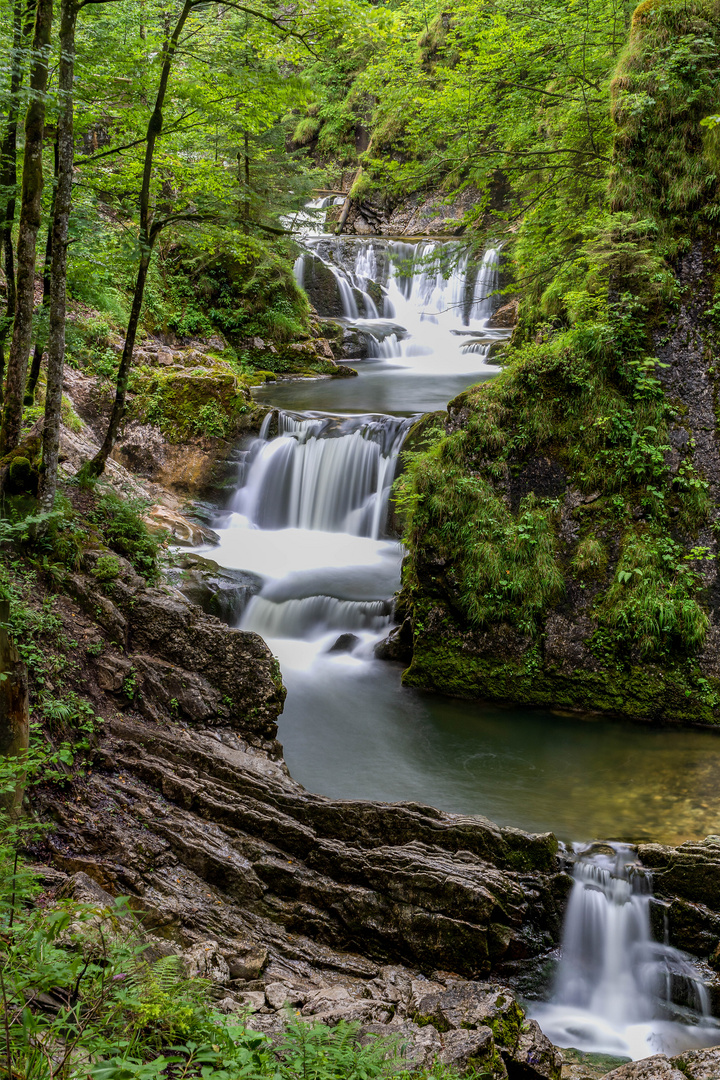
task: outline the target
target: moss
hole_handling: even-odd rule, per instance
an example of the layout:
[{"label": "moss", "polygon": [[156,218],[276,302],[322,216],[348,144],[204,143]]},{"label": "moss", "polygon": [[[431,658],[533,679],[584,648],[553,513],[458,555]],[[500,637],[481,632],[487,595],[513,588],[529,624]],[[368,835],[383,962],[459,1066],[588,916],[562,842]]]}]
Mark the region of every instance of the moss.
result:
[{"label": "moss", "polygon": [[233,437],[240,428],[242,419],[253,412],[253,405],[245,381],[227,369],[219,368],[201,368],[179,371],[161,371],[153,369],[142,369],[133,376],[133,401],[130,414],[135,419],[157,425],[170,442],[182,442],[199,435],[224,438]]},{"label": "moss", "polygon": [[412,663],[403,674],[404,685],[433,690],[460,698],[480,698],[591,713],[599,712],[635,720],[712,725],[720,724],[720,682],[701,678],[696,665],[689,661],[666,666],[630,664],[623,670],[601,666],[594,670],[579,666],[567,671],[499,656],[469,652],[466,642],[459,639],[442,640],[428,637],[415,641]]},{"label": "moss", "polygon": [[37,493],[38,479],[38,474],[28,457],[19,455],[12,458],[9,465],[6,489],[9,494],[21,494],[26,493],[33,494]]}]

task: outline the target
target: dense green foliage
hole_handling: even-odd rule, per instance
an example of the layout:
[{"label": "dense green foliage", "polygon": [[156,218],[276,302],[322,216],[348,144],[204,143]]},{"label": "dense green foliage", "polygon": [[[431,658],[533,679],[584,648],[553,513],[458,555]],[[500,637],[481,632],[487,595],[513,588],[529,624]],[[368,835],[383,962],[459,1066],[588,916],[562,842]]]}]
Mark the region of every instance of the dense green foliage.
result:
[{"label": "dense green foliage", "polygon": [[[676,680],[698,709],[717,704],[717,690],[699,675],[695,660],[709,625],[705,567],[714,556],[715,514],[691,439],[674,465],[667,432],[682,422],[683,407],[666,394],[655,349],[667,341],[683,294],[674,272],[674,260],[694,244],[701,247],[709,275],[715,274],[714,227],[719,208],[714,136],[702,120],[718,109],[717,50],[720,45],[720,13],[712,3],[649,2],[636,10],[627,45],[596,53],[595,90],[581,126],[573,95],[580,84],[554,64],[562,48],[551,47],[561,9],[547,22],[545,46],[533,54],[547,78],[538,82],[557,99],[554,105],[526,92],[524,119],[514,143],[502,109],[487,144],[504,142],[502,163],[512,187],[506,217],[525,207],[506,244],[507,269],[521,295],[520,319],[500,378],[468,392],[451,405],[463,421],[425,453],[409,456],[400,487],[411,557],[406,567],[403,603],[415,612],[417,679],[445,687],[457,676],[438,650],[437,623],[427,629],[433,601],[452,605],[448,618],[481,630],[507,624],[536,642],[527,654],[528,698],[533,677],[543,701],[554,691],[539,682],[545,617],[577,605],[579,589],[593,629],[588,647],[619,676],[640,662],[663,662],[667,680]],[[576,141],[580,127],[599,152],[579,172],[576,163],[525,171],[517,184],[509,156]],[[545,460],[584,501],[572,509],[579,527],[570,543],[560,535],[565,503],[551,492],[535,494],[534,472]],[[508,696],[508,682],[496,670],[453,690]],[[718,348],[711,304],[697,329],[708,357]],[[427,571],[439,554],[451,569],[435,587]],[[662,677],[634,711],[649,712]],[[596,688],[587,695],[576,689],[576,701],[601,703]],[[572,693],[556,684],[556,700],[572,700]],[[442,40],[457,42],[459,18]],[[466,176],[490,191],[491,177]],[[607,12],[602,34],[618,31]],[[490,228],[503,230],[502,215],[495,214]],[[455,74],[459,63],[447,53],[445,61]],[[489,63],[478,38],[479,65]],[[570,40],[577,11],[568,12]]]}]

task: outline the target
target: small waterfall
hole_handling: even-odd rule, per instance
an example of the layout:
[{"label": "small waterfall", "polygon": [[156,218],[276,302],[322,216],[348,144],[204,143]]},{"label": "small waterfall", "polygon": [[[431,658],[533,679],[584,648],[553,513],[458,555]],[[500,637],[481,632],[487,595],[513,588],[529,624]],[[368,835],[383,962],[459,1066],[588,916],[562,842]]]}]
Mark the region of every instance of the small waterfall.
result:
[{"label": "small waterfall", "polygon": [[493,315],[495,293],[498,287],[499,273],[499,251],[495,249],[488,249],[485,253],[481,264],[478,269],[469,316],[469,321],[486,321]]},{"label": "small waterfall", "polygon": [[252,449],[244,486],[236,493],[231,509],[261,529],[297,528],[332,532],[348,532],[356,536],[380,537],[385,524],[390,490],[394,477],[398,453],[410,421],[388,417],[354,417],[346,418],[295,416],[280,411],[278,415],[278,436],[272,439],[267,438],[269,423]]},{"label": "small waterfall", "polygon": [[692,961],[677,949],[654,940],[651,930],[652,879],[648,873],[636,865],[634,849],[616,843],[606,852],[579,851],[563,929],[562,952],[550,1003],[539,1006],[532,1012],[549,1038],[558,1045],[637,1058],[662,1050],[707,1045],[720,1037],[720,1032],[711,1017],[708,991]]},{"label": "small waterfall", "polygon": [[333,630],[338,632],[359,631],[378,632],[388,626],[391,620],[392,606],[391,601],[358,601],[342,600],[335,597],[317,595],[277,602],[262,596],[253,597],[247,609],[246,623],[263,636],[273,638],[278,637],[312,639]]}]

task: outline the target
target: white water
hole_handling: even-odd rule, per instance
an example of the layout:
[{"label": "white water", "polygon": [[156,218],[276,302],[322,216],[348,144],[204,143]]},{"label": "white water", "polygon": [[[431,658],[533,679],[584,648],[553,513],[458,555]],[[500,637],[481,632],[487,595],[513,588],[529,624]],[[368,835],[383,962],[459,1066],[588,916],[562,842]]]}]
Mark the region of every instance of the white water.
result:
[{"label": "white water", "polygon": [[309,258],[319,259],[332,274],[336,282],[343,319],[364,334],[369,357],[389,362],[392,366],[419,375],[444,373],[488,378],[500,370],[489,362],[490,346],[508,337],[508,331],[488,329],[486,325],[497,303],[499,251],[489,248],[477,268],[454,242],[428,241],[411,242],[380,238],[341,237],[330,239],[326,234],[305,234],[302,238],[306,251],[295,263],[295,277],[303,285]]},{"label": "white water", "polygon": [[[215,526],[221,539],[211,556],[223,565],[256,572],[264,578],[263,588],[244,611],[241,626],[261,633],[279,659],[288,697],[279,732],[292,773],[305,783],[300,752],[321,763],[336,761],[340,791],[329,776],[310,786],[329,795],[433,800],[416,777],[434,780],[432,769],[414,771],[413,753],[425,763],[428,723],[421,697],[399,687],[397,668],[374,660],[373,647],[392,625],[392,597],[399,584],[402,547],[387,536],[388,498],[407,424],[390,415],[358,415],[369,378],[360,362],[360,378],[313,384],[315,393],[328,392],[329,412],[280,411],[268,416],[250,452],[231,506]],[[708,1001],[688,959],[651,939],[649,914],[650,881],[630,871],[628,849],[618,847],[614,855],[579,859],[567,916],[562,960],[552,1001],[532,1013],[556,1044],[636,1058],[655,1052],[720,1042],[720,1032],[705,1015]],[[346,319],[369,336],[374,361],[366,362],[385,386],[389,412],[408,413],[442,407],[454,392],[499,370],[486,362],[492,341],[506,334],[487,330],[497,279],[497,253],[489,250],[476,272],[462,256],[444,273],[441,261],[448,252],[442,243],[323,237],[309,214],[300,224],[307,253],[296,264],[297,281],[303,282],[307,257],[320,257],[333,271]],[[480,780],[470,786],[468,812],[488,813],[489,778],[503,764],[497,754],[478,747],[471,756],[483,758]],[[447,769],[448,777],[469,769],[461,755]],[[329,651],[343,634],[354,634],[345,651]],[[527,782],[526,803],[538,804],[535,780]],[[669,1004],[683,990],[686,1012]],[[436,804],[455,810],[451,795],[442,795]],[[529,756],[526,745],[513,745],[514,756]],[[502,790],[505,806],[514,792]]]},{"label": "white water", "polygon": [[551,1001],[529,1010],[549,1038],[559,1046],[638,1059],[661,1051],[671,1054],[720,1042],[720,1026],[710,1017],[709,996],[696,968],[685,954],[653,939],[650,917],[652,878],[633,863],[635,852],[626,845],[612,845],[613,853],[591,854],[579,850],[574,872],[574,883],[566,912],[561,955]]}]

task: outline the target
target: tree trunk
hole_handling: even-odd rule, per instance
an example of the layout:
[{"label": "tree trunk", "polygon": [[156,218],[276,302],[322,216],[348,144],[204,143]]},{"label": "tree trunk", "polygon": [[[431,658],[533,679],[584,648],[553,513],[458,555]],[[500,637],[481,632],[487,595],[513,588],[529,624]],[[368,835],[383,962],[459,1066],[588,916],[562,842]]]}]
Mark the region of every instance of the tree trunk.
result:
[{"label": "tree trunk", "polygon": [[0,432],[0,457],[13,449],[19,441],[28,361],[32,335],[32,319],[34,304],[34,279],[37,235],[41,220],[43,179],[42,159],[49,52],[52,20],[52,0],[38,0],[33,45],[34,52],[30,77],[31,98],[26,115],[21,204],[17,256],[17,289],[13,333],[7,365],[6,395]]},{"label": "tree trunk", "polygon": [[196,0],[185,0],[183,8],[170,38],[165,47],[163,63],[153,113],[148,124],[143,177],[139,201],[140,217],[140,258],[129,321],[117,379],[115,400],[104,441],[99,451],[81,470],[82,476],[90,478],[100,476],[116,441],[124,414],[127,389],[136,334],[142,307],[147,274],[153,249],[160,227],[153,224],[150,206],[150,189],[155,145],[162,131],[163,121],[162,112],[171,68],[181,32]]},{"label": "tree trunk", "polygon": [[68,228],[71,207],[74,157],[73,128],[73,89],[75,54],[76,0],[61,0],[60,63],[58,81],[60,104],[56,144],[56,184],[52,225],[51,247],[52,257],[50,274],[47,378],[42,456],[38,499],[40,512],[52,510],[55,499],[59,450],[65,341]]},{"label": "tree trunk", "polygon": [[16,297],[14,259],[12,232],[15,215],[17,176],[17,129],[19,113],[19,98],[23,74],[22,52],[24,41],[31,28],[30,19],[24,19],[24,0],[13,0],[13,39],[7,122],[0,152],[0,190],[4,193],[0,225],[0,247],[6,279],[6,314],[0,321],[0,403],[2,402],[5,373],[5,342],[14,317]]},{"label": "tree trunk", "polygon": [[[9,618],[9,601],[0,601],[0,673],[6,677],[0,681],[0,758],[23,758],[29,746],[29,711],[27,670],[4,626]],[[20,779],[15,787],[0,793],[0,805],[13,819],[19,815],[25,786]]]},{"label": "tree trunk", "polygon": [[342,208],[336,231],[337,235],[343,232],[352,203],[351,194],[352,189],[362,174],[362,166],[359,166],[349,190]]},{"label": "tree trunk", "polygon": [[[43,294],[42,305],[43,311],[47,312],[50,301],[54,218],[55,212],[59,167],[58,137],[56,135],[54,155],[54,186],[50,210],[50,220],[48,225],[43,266]],[[37,329],[35,346],[26,388],[24,403],[26,407],[33,405],[35,391],[41,368],[42,359],[47,341],[48,333],[42,323]]]}]

